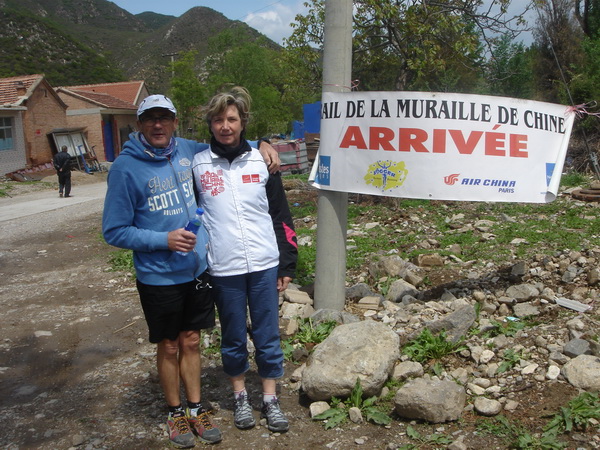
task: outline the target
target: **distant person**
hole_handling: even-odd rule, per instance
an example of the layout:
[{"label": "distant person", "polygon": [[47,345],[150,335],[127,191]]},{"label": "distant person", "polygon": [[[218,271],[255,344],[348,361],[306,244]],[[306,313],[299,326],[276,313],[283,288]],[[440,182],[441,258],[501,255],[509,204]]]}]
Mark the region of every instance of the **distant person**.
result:
[{"label": "distant person", "polygon": [[295,274],[297,255],[296,236],[280,173],[269,174],[258,151],[245,138],[245,130],[249,119],[250,97],[245,88],[237,87],[228,92],[220,93],[212,98],[205,110],[205,120],[212,135],[210,151],[198,153],[193,160],[194,183],[198,190],[199,206],[204,209],[204,220],[210,239],[208,258],[213,288],[221,326],[221,350],[223,369],[231,381],[234,403],[234,425],[240,429],[252,428],[256,424],[245,382],[245,374],[249,369],[247,345],[247,310],[250,315],[251,323],[249,332],[256,349],[255,358],[262,383],[262,401],[261,416],[267,419],[267,428],[273,432],[286,432],[290,426],[288,420],[282,411],[276,393],[276,380],[284,375],[283,363],[284,359],[280,343],[278,293],[286,289]]},{"label": "distant person", "polygon": [[53,159],[53,165],[57,172],[59,185],[59,197],[63,197],[63,191],[64,193],[64,197],[71,197],[70,193],[71,191],[71,156],[69,155],[67,146],[63,145],[60,152],[55,155]]},{"label": "distant person", "polygon": [[[201,404],[201,377],[200,330],[215,326],[215,314],[207,263],[208,235],[202,226],[197,235],[183,229],[189,218],[193,217],[197,208],[193,185],[192,162],[195,154],[209,147],[205,144],[174,137],[178,122],[176,109],[171,100],[163,95],[151,95],[142,101],[137,112],[139,132],[132,133],[109,171],[103,218],[103,234],[108,244],[133,250],[139,296],[149,330],[149,341],[157,345],[157,366],[159,379],[168,408],[167,430],[171,443],[178,448],[194,447],[197,438],[204,443],[213,444],[222,441],[222,433],[212,422],[208,413]],[[278,170],[279,162],[276,151],[268,144],[273,162],[273,170]],[[183,384],[187,404],[182,406],[180,384]]]}]

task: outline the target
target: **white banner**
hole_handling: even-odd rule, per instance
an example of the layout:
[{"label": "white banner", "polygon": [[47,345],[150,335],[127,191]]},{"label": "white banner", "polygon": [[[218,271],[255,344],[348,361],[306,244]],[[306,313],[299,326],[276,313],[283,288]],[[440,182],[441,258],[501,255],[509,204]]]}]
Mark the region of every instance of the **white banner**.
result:
[{"label": "white banner", "polygon": [[461,94],[418,92],[352,92],[322,94],[320,146],[310,178],[316,187],[327,190],[420,199],[543,203],[553,201],[556,197],[575,114],[567,106],[512,98]]}]

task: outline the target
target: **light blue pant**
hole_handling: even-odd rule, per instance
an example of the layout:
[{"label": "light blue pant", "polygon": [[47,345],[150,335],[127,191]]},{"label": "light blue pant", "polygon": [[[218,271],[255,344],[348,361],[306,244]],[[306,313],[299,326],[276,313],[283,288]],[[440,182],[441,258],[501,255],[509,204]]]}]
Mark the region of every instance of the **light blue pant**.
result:
[{"label": "light blue pant", "polygon": [[[277,280],[278,267],[267,270],[240,275],[224,277],[212,277],[213,288],[221,326],[221,352],[224,371],[228,376],[233,377],[243,374],[249,369],[247,346],[247,331],[249,331],[256,349],[255,358],[258,368],[258,373],[261,378],[273,379],[283,376],[283,354],[280,343]],[[251,322],[251,330],[247,330],[247,310],[249,310]]]}]

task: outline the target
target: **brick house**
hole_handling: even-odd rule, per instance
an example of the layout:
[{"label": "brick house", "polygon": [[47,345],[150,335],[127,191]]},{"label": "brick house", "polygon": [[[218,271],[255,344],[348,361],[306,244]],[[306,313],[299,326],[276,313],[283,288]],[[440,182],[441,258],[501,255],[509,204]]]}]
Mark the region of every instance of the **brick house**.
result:
[{"label": "brick house", "polygon": [[131,81],[126,82],[60,87],[56,91],[64,103],[68,105],[67,116],[68,126],[74,128],[84,128],[87,141],[99,161],[113,161],[118,156],[124,142],[128,140],[128,135],[136,129],[136,117],[137,105],[148,95],[148,91],[143,81]]},{"label": "brick house", "polygon": [[53,129],[68,127],[66,112],[67,106],[41,74],[4,78],[0,78],[0,174],[4,174],[30,167],[47,164],[52,160],[53,148],[48,136]]}]

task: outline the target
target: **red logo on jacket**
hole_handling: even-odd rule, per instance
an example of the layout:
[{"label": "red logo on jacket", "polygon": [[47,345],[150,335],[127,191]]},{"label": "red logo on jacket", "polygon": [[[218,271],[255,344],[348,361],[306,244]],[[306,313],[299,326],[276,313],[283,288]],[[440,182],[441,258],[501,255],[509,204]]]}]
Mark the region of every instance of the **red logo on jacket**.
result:
[{"label": "red logo on jacket", "polygon": [[225,190],[224,185],[223,174],[223,170],[218,170],[216,173],[207,171],[199,176],[200,180],[201,188],[202,192],[209,192],[213,196],[217,195]]},{"label": "red logo on jacket", "polygon": [[260,175],[258,174],[251,174],[249,175],[243,175],[242,178],[242,182],[245,183],[259,183],[260,181]]}]

